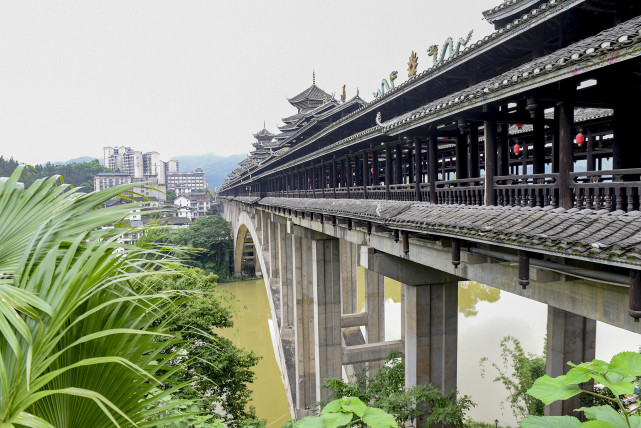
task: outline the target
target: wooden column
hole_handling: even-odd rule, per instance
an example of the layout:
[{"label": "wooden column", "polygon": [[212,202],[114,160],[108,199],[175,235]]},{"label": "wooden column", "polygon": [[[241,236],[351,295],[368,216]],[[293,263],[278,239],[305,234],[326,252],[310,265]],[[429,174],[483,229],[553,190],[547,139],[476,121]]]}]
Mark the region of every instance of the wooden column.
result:
[{"label": "wooden column", "polygon": [[468,136],[469,150],[469,178],[475,178],[479,177],[480,173],[479,162],[479,154],[478,131],[478,127],[476,123],[471,123]]},{"label": "wooden column", "polygon": [[522,155],[521,159],[522,169],[522,174],[525,175],[527,174],[527,166],[530,153],[529,154],[528,144],[521,141],[519,143],[522,149]]},{"label": "wooden column", "polygon": [[534,116],[533,131],[533,152],[532,156],[533,162],[533,174],[543,174],[545,171],[545,141],[544,118],[544,113],[542,108],[537,106],[533,111]]},{"label": "wooden column", "polygon": [[415,201],[421,201],[421,197],[420,186],[422,181],[421,152],[421,143],[420,138],[414,137],[414,169],[415,177],[414,181],[415,187],[414,186],[415,194]]},{"label": "wooden column", "polygon": [[368,163],[368,153],[367,151],[363,151],[362,162],[362,178],[363,194],[363,198],[367,200],[367,187],[369,180],[369,171],[370,171]]},{"label": "wooden column", "polygon": [[331,177],[330,181],[332,188],[332,195],[335,200],[336,196],[337,178],[336,158],[335,160],[335,157],[332,159],[330,173],[331,173]]},{"label": "wooden column", "polygon": [[560,106],[555,104],[554,111],[555,125],[553,128],[553,134],[552,157],[552,169],[551,167],[553,173],[559,173],[559,148],[560,142],[558,121],[556,120],[560,114]]},{"label": "wooden column", "polygon": [[346,188],[347,198],[350,198],[350,188],[352,185],[352,177],[351,160],[349,156],[346,159]]},{"label": "wooden column", "polygon": [[312,191],[312,195],[315,199],[316,195],[316,168],[312,166],[310,169],[310,175],[309,182],[311,185]]},{"label": "wooden column", "polygon": [[[428,159],[428,169],[429,193],[430,202],[436,204],[437,202],[436,188],[436,184],[438,176],[437,167],[438,167],[437,162],[438,162],[437,155],[437,137],[436,126],[435,124],[431,127],[429,136]],[[445,162],[443,158],[443,167]]]},{"label": "wooden column", "polygon": [[485,121],[484,126],[485,147],[484,151],[485,157],[485,205],[496,205],[496,195],[494,189],[494,180],[497,164],[497,122],[493,120],[491,121]]},{"label": "wooden column", "polygon": [[569,174],[573,171],[573,164],[574,160],[573,153],[573,131],[574,107],[572,102],[567,98],[558,104],[559,112],[557,123],[559,134],[559,206],[566,209],[571,209],[573,206],[573,195],[570,186],[570,178]]},{"label": "wooden column", "polygon": [[468,178],[467,169],[467,135],[459,125],[459,129],[461,132],[457,135],[456,148],[456,179],[463,179]]},{"label": "wooden column", "polygon": [[589,129],[585,134],[586,154],[587,152],[586,165],[586,171],[595,171],[595,161],[593,152],[594,148],[594,137]]},{"label": "wooden column", "polygon": [[500,124],[499,137],[498,143],[497,166],[497,175],[504,176],[509,174],[509,146],[508,131],[509,127],[508,124]]},{"label": "wooden column", "polygon": [[372,185],[377,187],[380,183],[380,172],[378,158],[378,150],[375,148],[373,148],[372,153]]},{"label": "wooden column", "polygon": [[402,144],[398,144],[395,148],[395,177],[394,184],[402,184],[403,182],[402,171]]},{"label": "wooden column", "polygon": [[391,148],[387,143],[385,146],[385,199],[390,201],[391,197],[390,187],[392,174],[392,157]]}]

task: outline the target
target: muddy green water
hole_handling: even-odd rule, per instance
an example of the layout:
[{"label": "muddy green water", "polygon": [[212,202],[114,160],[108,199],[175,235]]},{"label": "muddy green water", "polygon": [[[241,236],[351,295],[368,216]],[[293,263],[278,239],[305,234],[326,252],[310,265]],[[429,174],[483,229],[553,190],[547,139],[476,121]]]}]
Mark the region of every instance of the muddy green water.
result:
[{"label": "muddy green water", "polygon": [[[497,364],[501,364],[500,343],[502,337],[510,335],[519,339],[525,351],[539,355],[543,350],[547,318],[547,307],[543,304],[475,282],[461,282],[459,286],[458,385],[459,391],[470,396],[477,406],[468,413],[474,419],[493,423],[497,418],[502,426],[518,426],[509,406],[501,406],[506,396],[505,389],[499,384],[492,381],[497,373],[489,368],[484,379],[480,374],[479,361],[484,357]],[[284,389],[275,359],[269,329],[271,316],[263,281],[259,280],[227,284],[223,285],[238,297],[239,306],[244,305],[247,309],[240,308],[235,318],[236,328],[229,336],[237,345],[253,350],[264,358],[257,369],[257,379],[253,387],[254,404],[260,417],[266,418],[271,426],[280,427],[288,418],[287,406]],[[641,347],[641,336],[601,323],[597,323],[596,358],[608,360],[616,353],[629,350],[636,351]],[[386,340],[400,340],[401,292],[400,283],[386,278],[385,291]],[[363,310],[363,269],[359,268],[358,282],[359,310]]]}]

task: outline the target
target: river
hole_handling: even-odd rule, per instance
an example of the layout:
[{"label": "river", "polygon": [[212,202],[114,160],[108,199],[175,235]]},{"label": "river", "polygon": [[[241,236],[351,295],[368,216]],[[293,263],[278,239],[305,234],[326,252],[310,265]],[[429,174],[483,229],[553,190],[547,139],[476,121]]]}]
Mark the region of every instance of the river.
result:
[{"label": "river", "polygon": [[[518,338],[526,352],[538,355],[542,355],[545,337],[547,312],[546,305],[485,285],[469,281],[459,282],[458,349],[458,388],[461,393],[469,395],[477,405],[467,414],[476,420],[491,422],[498,420],[501,426],[518,426],[507,403],[503,409],[500,403],[505,400],[506,392],[502,385],[491,381],[497,373],[489,366],[485,378],[481,377],[479,365],[481,358],[488,357],[489,361],[501,364],[500,340],[509,335]],[[274,354],[270,332],[271,315],[263,280],[224,284],[220,286],[231,291],[238,299],[236,306],[237,312],[234,317],[235,327],[224,333],[238,346],[253,350],[257,354],[264,357],[256,369],[256,381],[253,386],[253,403],[259,417],[267,419],[268,426],[279,427],[288,419],[286,398]],[[638,351],[641,346],[641,336],[621,329],[597,322],[596,357],[607,361],[615,354],[622,351]],[[387,341],[400,339],[401,296],[399,283],[385,278],[385,312],[386,318],[385,333]],[[363,270],[359,267],[359,310],[363,309]]]}]

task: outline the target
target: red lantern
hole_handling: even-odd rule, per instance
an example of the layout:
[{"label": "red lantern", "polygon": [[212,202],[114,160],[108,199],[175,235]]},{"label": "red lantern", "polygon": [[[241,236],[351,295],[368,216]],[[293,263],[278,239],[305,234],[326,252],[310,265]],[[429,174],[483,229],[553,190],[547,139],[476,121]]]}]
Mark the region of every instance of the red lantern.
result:
[{"label": "red lantern", "polygon": [[585,138],[583,134],[582,133],[578,133],[576,136],[576,142],[579,147],[581,147],[583,144],[585,140]]},{"label": "red lantern", "polygon": [[517,123],[516,126],[518,129],[519,130],[521,130],[522,129],[524,125],[520,123]]},{"label": "red lantern", "polygon": [[521,149],[521,148],[518,143],[513,146],[513,151],[515,155],[518,155],[520,153]]},{"label": "red lantern", "polygon": [[371,167],[370,172],[373,173],[373,168],[372,169]]}]

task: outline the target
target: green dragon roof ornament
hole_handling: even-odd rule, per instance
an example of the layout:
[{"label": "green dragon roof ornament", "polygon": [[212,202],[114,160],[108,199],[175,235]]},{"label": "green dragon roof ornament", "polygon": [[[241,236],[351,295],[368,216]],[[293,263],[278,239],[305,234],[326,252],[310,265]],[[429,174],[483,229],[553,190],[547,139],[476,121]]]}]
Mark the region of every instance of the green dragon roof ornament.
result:
[{"label": "green dragon roof ornament", "polygon": [[457,42],[456,47],[453,46],[453,41],[452,37],[448,37],[444,43],[442,49],[441,54],[439,59],[438,56],[438,46],[434,45],[430,46],[427,51],[429,56],[434,56],[433,61],[433,65],[435,66],[443,62],[446,53],[449,47],[450,54],[448,58],[457,55],[461,47],[466,45],[470,40],[473,33],[473,29],[467,35],[466,39],[460,38]]},{"label": "green dragon roof ornament", "polygon": [[[380,97],[385,94],[386,90],[388,92],[394,89],[394,81],[397,77],[398,73],[397,71],[392,71],[389,76],[389,79],[390,83],[388,83],[387,79],[382,79],[381,85],[380,89],[373,93],[373,96],[376,98]],[[391,87],[390,85],[391,82]]]}]

